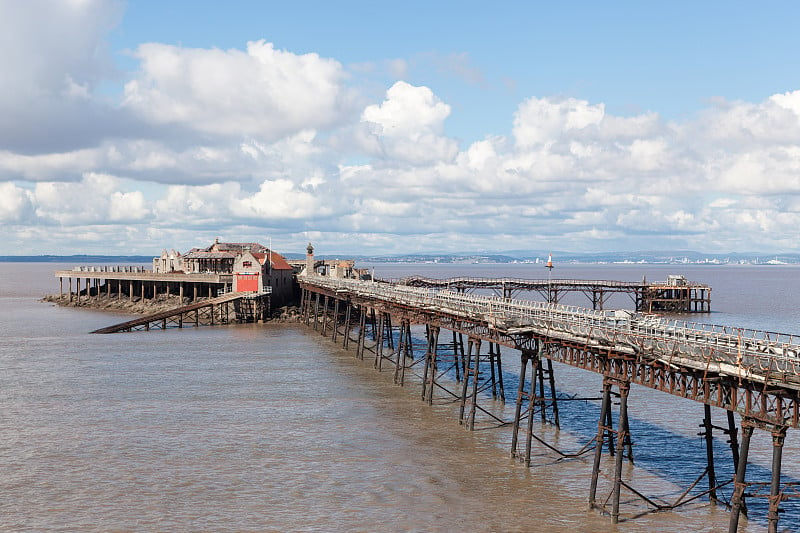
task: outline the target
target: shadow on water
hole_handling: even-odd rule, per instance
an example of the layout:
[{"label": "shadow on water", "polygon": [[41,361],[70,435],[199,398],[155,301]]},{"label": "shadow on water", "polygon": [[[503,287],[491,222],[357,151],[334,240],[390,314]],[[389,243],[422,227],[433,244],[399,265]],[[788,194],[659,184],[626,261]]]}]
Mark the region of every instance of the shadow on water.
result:
[{"label": "shadow on water", "polygon": [[[699,495],[702,501],[708,501],[708,495],[701,495],[709,489],[707,476],[697,481],[706,467],[706,443],[702,434],[703,410],[700,403],[675,397],[666,399],[666,394],[635,385],[629,398],[628,416],[635,466],[677,487],[677,491],[655,495],[643,493],[663,505],[676,503],[681,495],[696,483],[681,501],[685,501]],[[558,384],[560,371],[580,371],[555,362],[556,389],[561,430],[568,433],[580,446],[596,438],[600,413],[600,394],[601,384],[597,375],[596,387],[577,395],[564,392]],[[714,408],[712,414],[714,466],[718,485],[733,479],[735,474],[729,438],[719,427],[727,427],[727,418],[724,410]],[[656,394],[676,405],[682,400],[696,405],[697,409],[685,414],[682,410],[669,408],[654,415],[652,407],[645,411],[658,422],[637,416],[637,396],[645,396]],[[506,405],[515,405],[519,382],[519,373],[513,366],[519,364],[516,350],[503,354],[503,375]],[[757,494],[768,496],[772,470],[748,460],[746,480],[751,483],[767,483]],[[746,502],[749,520],[763,525],[767,523],[768,501],[766,497],[747,497]],[[781,502],[780,528],[800,524],[800,497]],[[680,425],[686,427],[690,417],[696,418],[694,438],[665,427],[675,422],[674,417],[682,417]],[[729,504],[734,487],[732,482],[716,490],[720,504]],[[489,362],[480,362],[479,388],[485,385],[491,374]],[[612,400],[613,423],[616,429],[619,419],[619,399]],[[539,427],[543,434],[553,429],[542,423],[538,412],[535,418],[534,434]],[[752,438],[753,442],[766,438],[771,443],[771,434],[756,429]],[[781,483],[800,483],[800,479],[783,473]],[[425,340],[414,335],[415,352],[421,346],[424,353]],[[451,367],[443,373],[450,380],[456,381],[455,366]],[[482,388],[481,397],[491,400],[491,392]],[[552,394],[545,380],[545,397],[549,398]],[[452,356],[452,348],[448,354],[446,344],[441,354]],[[530,386],[530,375],[525,386],[527,392]],[[739,439],[741,445],[741,430],[737,423]],[[573,454],[576,450],[561,450]],[[750,488],[747,493],[755,492],[755,488]],[[636,478],[631,483],[636,488]],[[664,400],[659,400],[660,405],[664,406]]]}]

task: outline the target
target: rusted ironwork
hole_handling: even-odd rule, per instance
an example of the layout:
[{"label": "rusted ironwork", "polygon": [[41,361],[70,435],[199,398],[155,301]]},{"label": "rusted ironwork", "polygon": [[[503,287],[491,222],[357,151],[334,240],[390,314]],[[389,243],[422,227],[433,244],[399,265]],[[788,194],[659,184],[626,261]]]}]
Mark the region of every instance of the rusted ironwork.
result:
[{"label": "rusted ironwork", "polygon": [[608,298],[613,294],[624,294],[629,296],[636,311],[655,313],[663,312],[676,313],[707,313],[711,311],[711,288],[707,285],[688,281],[681,276],[671,276],[675,279],[664,282],[634,282],[607,280],[539,279],[459,277],[444,279],[437,279],[418,276],[412,276],[398,280],[396,284],[414,287],[451,290],[460,293],[469,293],[479,289],[492,290],[496,296],[511,299],[525,292],[531,292],[539,295],[545,302],[558,303],[565,293],[581,293],[589,299],[593,310],[602,310]]},{"label": "rusted ironwork", "polygon": [[[730,529],[745,507],[745,487],[756,485],[745,481],[747,455],[753,427],[784,434],[787,429],[800,427],[800,338],[792,335],[672,320],[626,311],[601,311],[569,306],[391,284],[306,275],[298,279],[304,291],[305,313],[309,313],[312,293],[340,299],[347,302],[348,308],[359,309],[358,339],[362,357],[366,342],[367,316],[392,316],[400,320],[398,348],[386,356],[395,363],[395,383],[418,361],[424,362],[422,398],[430,403],[437,384],[439,331],[444,328],[453,331],[452,355],[461,385],[460,399],[460,422],[472,429],[476,410],[489,413],[477,405],[480,345],[489,342],[489,362],[501,345],[521,351],[522,365],[512,437],[512,454],[530,463],[531,439],[541,440],[532,433],[534,407],[546,403],[544,380],[548,373],[538,370],[554,361],[603,375],[603,399],[594,446],[595,455],[589,499],[591,506],[603,509],[607,506],[596,499],[601,452],[607,442],[615,457],[610,515],[615,523],[620,517],[620,494],[624,487],[660,510],[671,509],[702,496],[685,497],[707,475],[710,488],[701,494],[716,500],[716,489],[729,483],[717,483],[710,448],[711,417],[704,419],[708,467],[674,504],[661,504],[647,498],[622,480],[621,465],[624,450],[632,461],[627,412],[627,394],[632,383],[728,410],[729,428],[722,430],[729,436],[736,469]],[[780,451],[775,452],[770,490],[770,523],[777,522],[779,502],[789,496],[779,486]],[[413,323],[426,326],[428,344],[422,358],[414,359],[410,328]],[[611,410],[612,385],[619,390],[620,411],[617,430],[613,429]],[[373,317],[370,350],[377,354],[388,340],[380,335]],[[744,436],[739,450],[738,435],[731,415],[734,411],[742,415]],[[525,454],[518,453],[519,430],[527,417]],[[459,352],[457,336],[468,336],[467,350]],[[532,363],[530,393],[524,389],[528,364]],[[349,330],[341,334],[348,340]]]},{"label": "rusted ironwork", "polygon": [[264,319],[269,306],[268,302],[263,300],[269,296],[255,296],[251,293],[228,293],[218,297],[201,301],[148,315],[93,331],[92,333],[102,334],[156,329],[179,328],[193,326],[227,324],[235,320],[239,322],[250,322]]}]

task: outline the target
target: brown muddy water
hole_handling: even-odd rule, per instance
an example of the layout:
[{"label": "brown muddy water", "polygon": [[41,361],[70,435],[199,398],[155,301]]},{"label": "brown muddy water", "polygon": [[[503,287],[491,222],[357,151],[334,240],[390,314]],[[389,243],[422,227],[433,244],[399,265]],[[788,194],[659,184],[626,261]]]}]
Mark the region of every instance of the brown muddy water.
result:
[{"label": "brown muddy water", "polygon": [[[432,407],[421,401],[419,381],[411,378],[404,388],[393,385],[391,372],[381,372],[300,324],[244,325],[106,335],[86,334],[124,317],[89,310],[61,308],[37,300],[59,289],[52,271],[73,265],[0,263],[0,531],[621,531],[626,532],[727,531],[729,512],[702,499],[674,511],[652,513],[629,493],[623,493],[622,522],[617,525],[587,505],[592,456],[563,461],[536,443],[531,469],[509,458],[510,427],[497,428],[484,417],[472,434],[458,424],[458,405],[441,395]],[[799,269],[788,267],[667,267],[611,265],[560,268],[558,276],[586,279],[664,279],[667,272],[712,285],[712,315],[692,318],[800,334],[794,302],[800,294]],[[698,434],[702,405],[634,386],[629,403],[636,463],[625,463],[624,476],[640,491],[665,501],[676,500],[705,467],[705,450]],[[562,431],[537,426],[536,431],[564,450],[577,450],[596,433],[599,401],[562,402]],[[422,273],[438,278],[454,275],[542,277],[534,265],[375,265],[377,276],[394,277]],[[555,377],[560,394],[598,396],[600,377],[558,364]],[[747,480],[769,480],[771,440],[757,431],[753,439]],[[508,406],[485,398],[480,403],[509,419],[512,415],[518,354],[508,349],[503,354]],[[784,454],[785,480],[800,479],[799,431],[790,431]],[[718,477],[731,477],[730,453],[722,435],[717,435]],[[765,531],[765,511],[753,500],[750,520],[743,520],[740,531]],[[780,525],[787,531],[800,530],[800,510],[789,501]],[[611,487],[604,481],[598,494],[605,498]],[[725,413],[714,411],[715,423],[723,424]],[[611,458],[605,458],[604,470],[611,473]]]}]

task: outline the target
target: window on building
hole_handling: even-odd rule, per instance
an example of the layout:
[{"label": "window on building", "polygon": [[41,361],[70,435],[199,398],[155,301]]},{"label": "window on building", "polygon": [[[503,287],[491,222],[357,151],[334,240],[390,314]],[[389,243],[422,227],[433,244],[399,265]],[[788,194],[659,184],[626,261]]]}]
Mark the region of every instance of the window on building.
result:
[{"label": "window on building", "polygon": [[244,261],[243,263],[243,267],[252,267],[252,262],[250,261]]}]

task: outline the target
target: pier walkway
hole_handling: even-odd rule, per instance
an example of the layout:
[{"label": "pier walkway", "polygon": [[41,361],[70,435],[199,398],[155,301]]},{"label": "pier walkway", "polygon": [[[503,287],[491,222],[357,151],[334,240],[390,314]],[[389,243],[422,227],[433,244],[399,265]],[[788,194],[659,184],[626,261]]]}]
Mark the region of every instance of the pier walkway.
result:
[{"label": "pier walkway", "polygon": [[[692,487],[705,478],[709,488],[700,495],[718,503],[717,490],[733,482],[729,533],[737,532],[740,513],[745,510],[745,495],[762,495],[769,500],[769,529],[776,532],[781,501],[798,496],[797,483],[781,483],[781,454],[786,431],[800,427],[800,338],[791,335],[670,320],[629,311],[589,309],[552,303],[498,297],[466,294],[460,288],[477,286],[474,280],[450,281],[437,285],[421,277],[403,284],[339,279],[314,275],[297,277],[302,290],[301,304],[306,322],[334,341],[341,335],[343,348],[356,341],[356,354],[363,358],[365,349],[373,351],[377,368],[386,361],[394,365],[395,381],[402,385],[406,369],[418,363],[424,368],[422,398],[431,403],[434,391],[447,388],[442,368],[454,369],[458,387],[449,393],[460,401],[460,422],[472,430],[477,414],[493,416],[478,405],[480,388],[504,397],[500,345],[520,351],[521,364],[510,453],[530,465],[532,440],[556,450],[533,433],[534,412],[558,422],[553,361],[594,372],[602,376],[602,400],[596,439],[573,457],[594,449],[594,457],[589,497],[590,506],[608,512],[616,523],[620,514],[620,494],[624,488],[657,510],[672,509],[689,501],[683,497],[672,505],[659,504],[633,488],[629,481],[623,481],[622,462],[625,453],[632,460],[631,436],[628,427],[627,399],[632,383],[702,403],[706,414],[703,423],[708,465]],[[755,428],[770,433],[773,443],[772,479],[765,483],[746,482],[748,447]],[[713,457],[712,430],[720,430],[728,437],[736,470],[735,479],[721,482],[716,479]],[[597,497],[602,452],[605,446],[615,458],[609,498]],[[425,326],[426,345],[419,359],[415,359],[410,326]],[[712,425],[710,406],[727,410],[728,429]],[[439,341],[442,330],[452,331],[453,341],[445,351]],[[612,419],[612,393],[619,401],[618,423],[615,429]],[[734,412],[741,416],[741,433],[735,426]],[[481,346],[488,344],[490,353],[481,353]],[[483,286],[497,288],[497,279]],[[505,292],[510,280],[503,280]]]},{"label": "pier walkway", "polygon": [[269,306],[264,301],[265,294],[249,292],[231,292],[218,297],[200,301],[141,317],[121,323],[96,330],[91,333],[103,334],[144,330],[191,327],[197,327],[203,325],[214,325],[227,324],[233,321],[240,322],[250,322],[264,319]]}]

